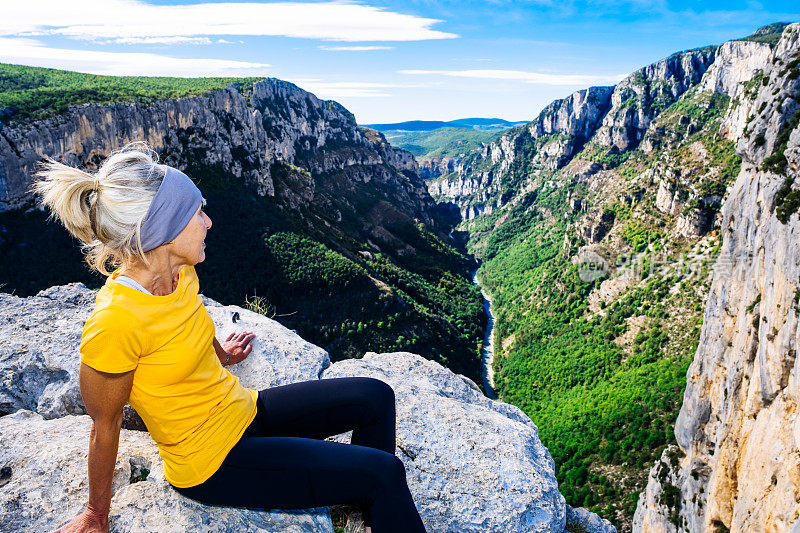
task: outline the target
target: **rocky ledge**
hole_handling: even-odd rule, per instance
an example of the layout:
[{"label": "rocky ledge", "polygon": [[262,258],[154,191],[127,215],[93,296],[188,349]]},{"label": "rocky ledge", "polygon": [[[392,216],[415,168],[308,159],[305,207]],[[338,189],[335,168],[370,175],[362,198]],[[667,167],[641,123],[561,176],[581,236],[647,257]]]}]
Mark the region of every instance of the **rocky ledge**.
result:
[{"label": "rocky ledge", "polygon": [[[256,389],[305,380],[350,376],[372,376],[391,384],[397,397],[397,454],[405,464],[409,486],[427,529],[438,532],[533,532],[592,531],[613,531],[613,527],[585,511],[568,509],[558,489],[552,457],[538,439],[537,427],[519,408],[486,398],[474,382],[414,353],[367,354],[361,359],[331,363],[327,353],[271,319],[237,306],[223,306],[205,299],[220,338],[235,330],[255,331],[254,350],[246,360],[230,369],[248,387]],[[80,334],[94,304],[94,292],[79,283],[50,288],[28,299],[0,293],[0,415],[0,500],[0,531],[51,531],[82,510],[88,495],[86,468],[90,419],[85,413],[77,385]],[[111,531],[212,531],[333,531],[328,507],[293,512],[204,506],[177,494],[164,479],[157,447],[145,431],[122,430],[113,486]],[[137,428],[137,417],[132,412],[125,425]],[[330,437],[348,443],[348,434]]]}]

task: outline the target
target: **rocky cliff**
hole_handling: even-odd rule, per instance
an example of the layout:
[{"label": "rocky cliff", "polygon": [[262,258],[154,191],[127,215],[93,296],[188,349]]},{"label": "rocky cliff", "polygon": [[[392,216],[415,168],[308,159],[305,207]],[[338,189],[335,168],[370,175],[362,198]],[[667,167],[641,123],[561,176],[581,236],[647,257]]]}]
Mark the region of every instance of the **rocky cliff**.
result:
[{"label": "rocky cliff", "polygon": [[373,179],[391,189],[392,196],[404,212],[430,223],[427,211],[432,204],[417,174],[417,165],[410,153],[390,147],[379,133],[358,127],[352,114],[336,102],[323,101],[287,82],[269,78],[241,89],[233,85],[200,96],[159,100],[152,103],[131,103],[74,106],[65,113],[52,118],[3,127],[0,136],[0,211],[35,205],[29,190],[34,165],[46,155],[72,165],[96,166],[109,152],[133,140],[144,140],[161,153],[167,154],[167,164],[216,166],[249,184],[262,196],[277,196],[287,208],[295,209],[313,201],[324,202],[332,184],[320,179],[349,169],[350,188]]},{"label": "rocky cliff", "polygon": [[435,158],[418,158],[419,168],[419,173],[421,178],[427,181],[432,180],[440,176],[451,173],[456,171],[458,163],[461,159],[460,157],[437,157]]},{"label": "rocky cliff", "polygon": [[[760,509],[773,509],[777,531],[790,522],[788,478],[774,477],[780,488],[763,495],[772,479],[754,461],[739,473],[743,435],[733,422],[729,454],[717,465],[720,450],[712,450],[723,439],[723,403],[730,417],[750,415],[747,387],[766,391],[775,412],[756,431],[793,427],[792,408],[777,407],[781,389],[792,386],[787,369],[794,365],[790,319],[780,314],[762,321],[732,356],[737,339],[724,336],[725,358],[709,327],[740,334],[757,326],[753,315],[766,304],[762,284],[773,282],[785,296],[774,301],[779,313],[789,314],[798,280],[786,250],[800,196],[795,190],[792,133],[797,127],[798,25],[779,25],[771,40],[749,38],[676,54],[636,72],[612,88],[597,89],[594,101],[577,93],[568,99],[585,107],[555,102],[530,124],[508,132],[482,152],[460,160],[452,173],[428,182],[430,191],[439,201],[455,203],[466,220],[458,229],[469,233],[469,249],[484,262],[479,273],[496,309],[495,380],[501,398],[520,406],[540,425],[542,438],[557,462],[562,492],[570,503],[584,503],[624,530],[673,531],[676,526],[691,531],[758,530],[754,524],[767,519]],[[733,253],[765,257],[761,270],[748,271],[736,285],[712,266]],[[796,447],[785,440],[771,448],[784,464],[793,464]],[[753,335],[784,344],[772,355],[764,345],[750,344]],[[746,311],[750,317],[724,326],[715,317]],[[776,233],[759,237],[770,217]],[[702,499],[714,492],[717,510]],[[733,373],[754,376],[747,385]],[[639,492],[645,493],[633,522]],[[713,445],[705,442],[713,424]],[[695,451],[699,442],[713,451]]]},{"label": "rocky cliff", "polygon": [[[539,440],[537,427],[516,407],[487,399],[473,381],[412,353],[367,354],[361,359],[331,363],[327,353],[274,321],[243,308],[222,305],[205,298],[219,337],[244,329],[256,332],[250,357],[230,369],[245,386],[258,390],[283,383],[348,376],[371,376],[391,384],[397,399],[397,454],[405,464],[409,486],[427,529],[433,532],[537,532],[562,533],[567,523],[571,531],[610,532],[614,529],[586,510],[567,508],[557,486],[552,458]],[[85,413],[77,383],[80,331],[93,306],[95,293],[78,283],[50,288],[33,297],[21,298],[0,292],[0,470],[0,528],[4,531],[50,531],[80,512],[87,499],[86,461],[91,420]],[[333,531],[328,507],[293,512],[207,507],[179,495],[164,481],[162,464],[156,448],[146,431],[122,430],[111,507],[111,531],[145,532],[154,531],[174,532],[200,529],[218,531]],[[348,433],[330,439],[349,443]]]},{"label": "rocky cliff", "polygon": [[[27,296],[55,284],[78,281],[96,286],[104,281],[86,271],[74,241],[60,228],[46,222],[29,191],[35,166],[45,156],[94,170],[110,152],[133,140],[144,140],[157,150],[163,162],[183,169],[203,190],[214,225],[207,238],[208,258],[200,268],[207,270],[205,292],[227,304],[258,300],[264,311],[280,315],[284,324],[326,348],[337,359],[373,350],[415,350],[475,378],[481,375],[477,340],[482,337],[480,296],[469,281],[470,258],[450,247],[446,224],[417,171],[417,165],[411,153],[391,147],[380,133],[357,126],[353,115],[336,102],[320,100],[290,83],[268,78],[259,82],[239,83],[191,97],[74,106],[51,118],[21,120],[0,126],[0,278],[7,289]],[[55,271],[43,262],[37,250],[45,249],[63,267]]]},{"label": "rocky cliff", "polygon": [[576,92],[562,100],[556,100],[545,108],[535,120],[526,125],[512,129],[481,151],[449,164],[453,171],[429,183],[429,192],[439,201],[449,201],[459,205],[465,220],[504,207],[512,195],[500,195],[504,182],[513,182],[512,187],[518,189],[520,171],[535,174],[540,170],[555,170],[561,168],[589,142],[616,153],[637,147],[655,117],[699,82],[715,58],[716,48],[710,47],[676,54],[636,71],[614,87],[593,87]]},{"label": "rocky cliff", "polygon": [[542,168],[554,169],[563,165],[592,135],[609,109],[613,87],[592,87],[575,93],[564,99],[555,101],[546,107],[535,120],[526,125],[513,128],[485,147],[462,158],[448,162],[449,174],[441,173],[427,184],[430,194],[439,201],[449,201],[459,206],[463,218],[468,220],[503,206],[508,199],[498,195],[502,188],[502,181],[507,181],[515,161],[528,160],[530,164]]},{"label": "rocky cliff", "polygon": [[626,78],[615,87],[611,97],[611,107],[603,118],[602,125],[594,135],[594,141],[600,145],[612,147],[618,151],[629,149],[638,145],[655,117],[674,102],[691,87],[698,83],[715,58],[716,47],[710,47],[676,54],[639,70]]},{"label": "rocky cliff", "polygon": [[796,353],[800,332],[800,251],[797,240],[800,224],[796,213],[800,194],[794,181],[800,168],[800,104],[800,24],[788,25],[775,49],[748,55],[744,43],[726,43],[723,61],[702,84],[716,90],[724,90],[743,78],[742,71],[757,66],[761,74],[746,94],[739,95],[742,105],[725,122],[729,136],[742,131],[736,148],[743,160],[741,171],[722,209],[722,242],[705,311],[699,347],[688,373],[686,390],[675,430],[678,445],[667,449],[652,471],[635,516],[635,530],[644,532],[687,531],[788,531],[800,527],[800,422],[796,417],[800,396],[800,376]]}]

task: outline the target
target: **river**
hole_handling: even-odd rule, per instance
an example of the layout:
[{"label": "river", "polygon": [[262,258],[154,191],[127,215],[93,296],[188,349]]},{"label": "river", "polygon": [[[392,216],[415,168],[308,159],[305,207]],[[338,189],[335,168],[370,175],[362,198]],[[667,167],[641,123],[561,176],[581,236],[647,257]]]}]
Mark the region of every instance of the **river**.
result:
[{"label": "river", "polygon": [[[481,351],[482,357],[482,379],[484,388],[487,396],[491,399],[497,399],[494,387],[494,372],[492,367],[494,355],[494,317],[491,311],[491,300],[488,294],[481,288],[481,292],[483,297],[483,306],[488,318],[488,320]],[[472,273],[472,281],[480,288],[477,278],[477,270]]]}]

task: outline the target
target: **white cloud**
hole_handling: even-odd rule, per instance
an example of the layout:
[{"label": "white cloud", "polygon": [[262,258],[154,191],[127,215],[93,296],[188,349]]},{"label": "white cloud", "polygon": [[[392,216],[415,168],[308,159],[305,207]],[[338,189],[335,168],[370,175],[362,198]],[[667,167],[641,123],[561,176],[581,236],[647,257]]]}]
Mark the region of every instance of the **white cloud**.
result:
[{"label": "white cloud", "polygon": [[0,61],[5,62],[72,70],[97,74],[115,75],[173,76],[182,77],[205,76],[261,76],[268,75],[265,71],[270,65],[262,63],[202,58],[181,58],[149,53],[123,53],[100,51],[54,48],[46,46],[32,39],[10,38],[0,38]]},{"label": "white cloud", "polygon": [[318,47],[320,50],[331,51],[362,51],[385,50],[389,50],[394,49],[394,47],[388,46],[320,46]]},{"label": "white cloud", "polygon": [[191,37],[169,36],[163,37],[128,37],[108,40],[106,41],[96,41],[102,44],[162,44],[175,45],[179,44],[198,45],[211,45],[213,41],[207,37]]},{"label": "white cloud", "polygon": [[512,70],[490,69],[471,69],[469,70],[400,70],[399,73],[413,75],[437,75],[457,77],[520,81],[533,84],[554,85],[589,85],[599,83],[615,83],[621,80],[624,76],[606,76],[575,74],[553,74]]},{"label": "white cloud", "polygon": [[392,95],[386,92],[385,89],[395,87],[394,85],[380,83],[358,82],[325,82],[317,80],[289,80],[293,83],[323,99],[332,99],[352,97],[388,97]]},{"label": "white cloud", "polygon": [[346,81],[342,82],[328,82],[318,79],[314,79],[306,78],[302,79],[294,78],[287,78],[287,80],[310,92],[314,93],[317,97],[325,99],[332,99],[354,97],[386,97],[394,95],[386,91],[387,89],[400,88],[413,88],[430,87],[432,84],[398,84],[367,82]]},{"label": "white cloud", "polygon": [[279,36],[344,41],[410,41],[453,38],[458,35],[431,29],[439,20],[392,12],[383,8],[343,1],[331,1],[315,3],[287,2],[263,3],[208,3],[184,5],[154,5],[138,0],[41,0],[11,3],[3,6],[3,16],[0,20],[0,35],[57,35],[86,40],[165,37],[185,37],[230,35]]}]

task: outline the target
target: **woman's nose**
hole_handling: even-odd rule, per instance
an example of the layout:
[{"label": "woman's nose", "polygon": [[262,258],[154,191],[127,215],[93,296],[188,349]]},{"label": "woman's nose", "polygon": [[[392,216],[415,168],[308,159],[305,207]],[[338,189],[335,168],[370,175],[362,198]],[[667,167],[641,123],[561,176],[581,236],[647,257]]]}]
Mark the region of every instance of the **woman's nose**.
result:
[{"label": "woman's nose", "polygon": [[210,218],[207,214],[204,213],[204,214],[206,221],[206,228],[209,229],[211,228],[212,224],[212,222]]}]

